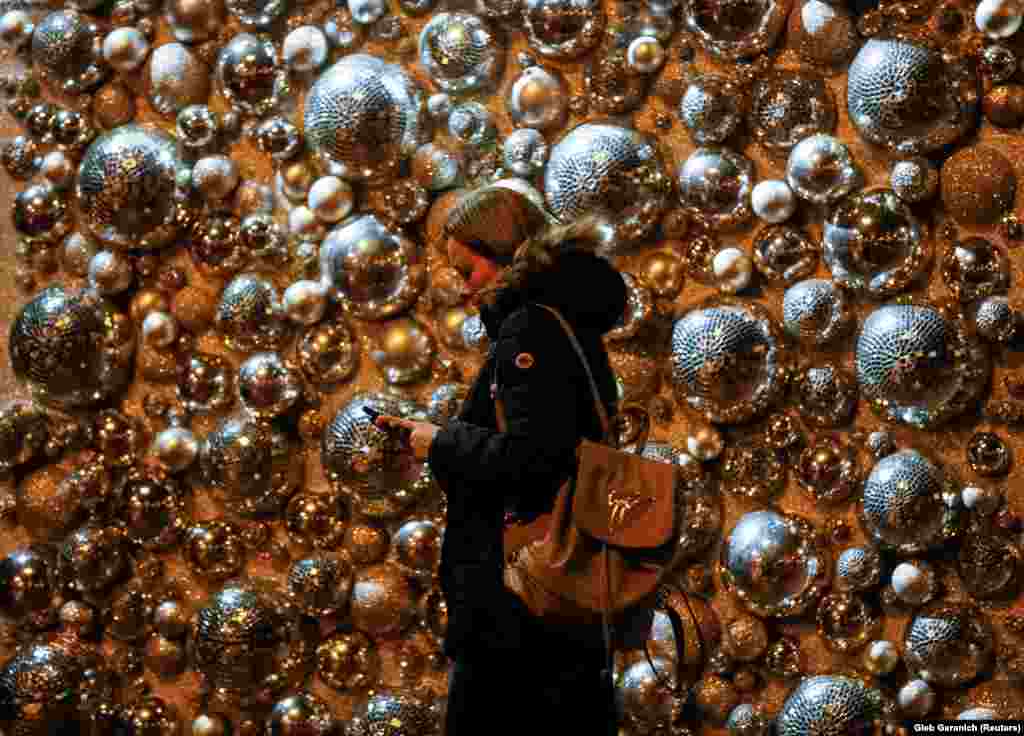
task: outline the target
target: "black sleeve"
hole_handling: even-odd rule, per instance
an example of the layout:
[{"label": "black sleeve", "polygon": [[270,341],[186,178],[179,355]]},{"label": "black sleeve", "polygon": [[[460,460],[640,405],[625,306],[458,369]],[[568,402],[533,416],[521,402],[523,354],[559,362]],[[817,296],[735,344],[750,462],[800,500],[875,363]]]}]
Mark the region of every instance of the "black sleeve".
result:
[{"label": "black sleeve", "polygon": [[436,434],[429,450],[428,462],[449,480],[449,487],[466,486],[475,490],[490,489],[506,495],[506,505],[525,499],[536,501],[539,494],[550,495],[569,475],[579,437],[577,424],[579,395],[577,357],[567,337],[554,317],[533,306],[513,313],[503,323],[496,347],[495,358],[508,427],[505,433],[453,419]]}]

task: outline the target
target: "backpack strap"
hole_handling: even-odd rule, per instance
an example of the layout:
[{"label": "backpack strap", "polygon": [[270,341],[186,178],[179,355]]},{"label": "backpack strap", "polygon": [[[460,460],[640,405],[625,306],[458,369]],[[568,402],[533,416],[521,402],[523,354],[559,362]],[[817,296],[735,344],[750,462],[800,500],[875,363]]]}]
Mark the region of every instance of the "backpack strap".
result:
[{"label": "backpack strap", "polygon": [[[548,311],[556,318],[570,341],[586,372],[594,404],[602,429],[602,443],[618,448],[618,434],[614,429],[601,396],[585,353],[570,325],[558,311],[552,307],[534,302],[529,302]],[[507,431],[507,425],[504,404],[499,395],[497,390],[499,386],[498,369],[498,364],[495,360],[494,367],[494,374],[491,387],[496,409],[496,417],[499,431],[503,432]]]}]

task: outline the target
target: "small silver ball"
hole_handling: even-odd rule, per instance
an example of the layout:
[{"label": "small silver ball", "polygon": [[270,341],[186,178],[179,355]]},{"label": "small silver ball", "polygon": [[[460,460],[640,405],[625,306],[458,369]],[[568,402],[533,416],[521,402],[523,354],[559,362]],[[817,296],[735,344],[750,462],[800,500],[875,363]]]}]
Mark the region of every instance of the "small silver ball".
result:
[{"label": "small silver ball", "polygon": [[123,292],[130,287],[133,279],[133,272],[131,264],[122,254],[109,251],[100,251],[90,260],[88,275],[89,284],[103,295],[111,295]]},{"label": "small silver ball", "polygon": [[173,473],[182,471],[191,466],[198,456],[199,450],[199,442],[191,431],[182,427],[170,427],[160,432],[154,439],[151,453]]},{"label": "small silver ball", "polygon": [[512,132],[505,138],[503,147],[504,157],[504,166],[516,176],[527,178],[540,173],[543,169],[549,153],[549,148],[542,134],[537,130],[530,128],[521,128]]},{"label": "small silver ball", "polygon": [[329,51],[327,38],[320,28],[313,26],[302,26],[290,32],[283,41],[282,56],[284,64],[289,70],[299,73],[307,73],[316,71],[323,67],[327,60]]},{"label": "small silver ball", "polygon": [[724,448],[724,441],[720,432],[712,426],[707,425],[690,433],[686,439],[686,450],[688,454],[702,462],[714,460],[720,455]]},{"label": "small silver ball", "polygon": [[658,39],[652,36],[640,36],[632,41],[628,46],[626,55],[627,63],[632,70],[641,74],[649,74],[658,70],[665,63],[666,53],[664,47]]},{"label": "small silver ball", "polygon": [[922,562],[903,562],[896,567],[892,573],[891,584],[894,592],[900,600],[909,605],[920,605],[925,603],[933,596],[935,589],[934,572]]},{"label": "small silver ball", "polygon": [[876,640],[869,645],[864,656],[866,667],[875,675],[886,675],[892,672],[899,663],[900,657],[899,651],[893,642],[886,640]]},{"label": "small silver ball", "polygon": [[990,708],[978,707],[968,709],[963,711],[957,716],[957,720],[997,720],[1000,715]]},{"label": "small silver ball", "polygon": [[318,220],[324,223],[335,223],[345,218],[352,210],[354,203],[354,196],[351,186],[346,182],[338,177],[332,176],[325,176],[316,180],[309,189],[307,197],[307,205]]},{"label": "small silver ball", "polygon": [[149,53],[150,47],[148,40],[136,27],[120,27],[108,33],[103,42],[102,49],[104,59],[116,70],[123,73],[132,72],[142,65]]},{"label": "small silver ball", "polygon": [[939,173],[937,168],[929,159],[922,157],[914,157],[895,162],[890,172],[890,185],[900,199],[909,203],[915,203],[924,201],[934,197],[937,192],[939,184]]},{"label": "small silver ball", "polygon": [[1016,331],[1017,323],[1017,316],[1005,296],[989,296],[981,301],[978,305],[975,312],[975,325],[978,332],[984,339],[995,342],[1004,342],[1012,338]]},{"label": "small silver ball", "polygon": [[142,334],[145,344],[155,348],[166,348],[173,344],[179,335],[177,320],[169,312],[159,311],[152,311],[145,317],[142,327]]},{"label": "small silver ball", "polygon": [[63,150],[53,150],[44,156],[38,172],[58,190],[67,190],[74,184],[77,172],[75,164]]},{"label": "small silver ball", "polygon": [[224,22],[224,5],[222,0],[169,0],[166,7],[166,18],[176,39],[184,43],[198,43],[217,35]]},{"label": "small silver ball", "polygon": [[324,225],[317,219],[312,211],[305,204],[291,208],[288,217],[288,227],[290,234],[302,241],[317,241],[322,239],[326,232]]},{"label": "small silver ball", "polygon": [[751,205],[756,216],[765,221],[772,224],[780,223],[790,218],[796,209],[796,199],[794,193],[786,182],[781,180],[766,180],[757,184],[751,192]]},{"label": "small silver ball", "polygon": [[921,678],[909,682],[900,689],[897,696],[897,703],[902,712],[911,717],[921,718],[927,715],[934,708],[936,700],[935,692],[929,684]]},{"label": "small silver ball", "polygon": [[307,325],[315,324],[322,319],[327,303],[327,288],[322,282],[310,280],[302,280],[294,283],[285,290],[282,303],[284,313],[289,319],[298,324]]},{"label": "small silver ball", "polygon": [[228,156],[220,155],[214,155],[199,159],[192,168],[192,186],[206,199],[210,201],[222,200],[233,192],[239,183],[239,172],[237,163]]},{"label": "small silver ball", "polygon": [[989,487],[967,486],[961,490],[961,496],[964,506],[969,510],[984,516],[990,515],[996,512],[1002,504],[1002,495],[1000,491]]},{"label": "small silver ball", "polygon": [[239,367],[238,382],[238,392],[242,404],[249,413],[258,419],[271,419],[288,411],[300,397],[302,392],[302,384],[297,372],[288,366],[277,353],[263,352],[250,357]]},{"label": "small silver ball", "polygon": [[432,95],[427,99],[426,106],[429,115],[436,120],[442,122],[447,118],[451,111],[453,104],[451,97],[447,94],[443,93],[437,93]]},{"label": "small silver ball", "polygon": [[364,25],[369,25],[374,23],[382,17],[388,11],[388,6],[386,0],[348,0],[348,8],[354,20],[358,23]]},{"label": "small silver ball", "polygon": [[734,294],[747,288],[750,284],[753,277],[754,267],[753,261],[749,255],[740,248],[732,247],[727,247],[716,253],[712,261],[712,268],[716,283],[720,291],[727,294]]},{"label": "small silver ball", "polygon": [[12,47],[19,47],[29,41],[34,31],[34,26],[30,15],[23,10],[11,10],[0,16],[0,40]]}]

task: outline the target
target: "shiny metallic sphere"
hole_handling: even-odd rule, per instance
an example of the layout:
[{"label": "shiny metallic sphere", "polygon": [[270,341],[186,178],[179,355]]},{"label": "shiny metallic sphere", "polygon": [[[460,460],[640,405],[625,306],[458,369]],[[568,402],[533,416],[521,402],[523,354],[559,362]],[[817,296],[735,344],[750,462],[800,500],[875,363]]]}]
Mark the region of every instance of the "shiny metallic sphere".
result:
[{"label": "shiny metallic sphere", "polygon": [[269,40],[263,40],[252,34],[241,32],[224,45],[217,58],[216,75],[219,89],[229,103],[240,112],[250,115],[264,115],[272,111],[278,104],[283,93],[284,80],[276,49]]},{"label": "shiny metallic sphere", "polygon": [[947,64],[939,50],[909,39],[891,39],[869,38],[850,65],[847,80],[847,104],[850,121],[865,140],[904,154],[928,153],[954,143],[975,125],[978,101],[972,67],[957,60]]},{"label": "shiny metallic sphere", "polygon": [[240,179],[238,164],[231,157],[223,155],[215,155],[201,158],[192,166],[192,186],[208,201],[214,201],[222,200],[230,195],[238,185]]},{"label": "shiny metallic sphere", "polygon": [[750,197],[754,184],[754,171],[752,163],[743,155],[724,148],[698,148],[685,161],[679,171],[678,180],[679,196],[685,210],[695,218],[705,222],[714,229],[732,229],[748,221],[752,214]]},{"label": "shiny metallic sphere", "polygon": [[328,297],[326,285],[322,281],[302,280],[295,282],[285,290],[282,300],[282,309],[285,315],[295,323],[303,325],[311,325],[320,321],[324,314],[327,304]]},{"label": "shiny metallic sphere", "polygon": [[827,675],[805,678],[785,702],[776,719],[776,733],[780,736],[820,736],[871,732],[883,716],[883,702],[881,693],[853,678]]},{"label": "shiny metallic sphere", "polygon": [[49,287],[38,294],[19,311],[11,327],[8,347],[12,368],[19,379],[27,382],[34,396],[43,403],[59,407],[87,406],[108,399],[122,390],[130,379],[135,337],[123,317],[112,306],[88,293],[70,294],[60,287]]},{"label": "shiny metallic sphere", "polygon": [[426,274],[419,245],[400,232],[388,228],[373,215],[360,215],[344,222],[328,234],[320,249],[321,274],[327,284],[331,297],[342,302],[360,319],[381,320],[395,316],[409,308],[419,295],[425,284]]},{"label": "shiny metallic sphere", "polygon": [[338,733],[339,725],[326,703],[310,693],[302,693],[286,697],[275,704],[267,721],[266,736],[334,736]]},{"label": "shiny metallic sphere", "polygon": [[328,60],[330,50],[328,40],[323,31],[317,26],[307,25],[294,29],[285,37],[282,47],[282,59],[286,68],[294,73],[305,74],[320,70]]},{"label": "shiny metallic sphere", "polygon": [[322,553],[295,561],[289,570],[287,582],[287,591],[294,602],[309,616],[320,617],[332,616],[347,606],[352,592],[354,577],[354,564],[346,552],[338,553]]},{"label": "shiny metallic sphere", "polygon": [[384,690],[373,694],[355,710],[354,715],[347,725],[347,733],[351,736],[429,736],[439,728],[437,715],[434,709],[417,697],[405,692]]},{"label": "shiny metallic sphere", "polygon": [[645,136],[631,129],[603,123],[585,123],[573,129],[553,147],[545,172],[544,188],[547,205],[558,220],[568,222],[587,214],[599,215],[608,219],[619,239],[630,242],[640,239],[651,233],[669,203],[670,183],[654,146]]},{"label": "shiny metallic sphere", "polygon": [[293,455],[293,444],[283,432],[269,424],[247,416],[229,416],[205,438],[200,451],[201,468],[206,482],[222,493],[227,506],[245,513],[266,512],[279,512],[296,490],[301,469],[301,459]]},{"label": "shiny metallic sphere", "polygon": [[505,167],[516,176],[527,178],[531,178],[542,171],[548,158],[549,148],[542,134],[537,130],[530,128],[521,128],[514,131],[506,137],[503,144],[504,162]]},{"label": "shiny metallic sphere", "polygon": [[579,57],[594,47],[600,40],[606,24],[605,11],[600,0],[579,0],[579,2],[567,3],[560,0],[523,0],[523,19],[528,40],[531,48],[544,57],[564,60]]},{"label": "shiny metallic sphere", "polygon": [[959,320],[946,318],[932,307],[903,304],[882,306],[870,314],[864,322],[856,344],[856,372],[862,393],[879,413],[892,419],[921,428],[934,427],[966,410],[980,395],[988,378],[990,367],[987,353]]},{"label": "shiny metallic sphere", "polygon": [[280,649],[289,641],[290,627],[298,625],[294,615],[288,607],[282,605],[277,595],[252,583],[244,582],[231,582],[213,594],[204,607],[198,611],[192,642],[196,668],[213,686],[236,690],[258,687],[264,678],[277,672]]},{"label": "shiny metallic sphere", "polygon": [[302,386],[300,378],[281,358],[277,353],[264,352],[251,356],[240,366],[237,385],[240,400],[244,408],[252,415],[261,419],[272,419],[288,411],[301,396]]},{"label": "shiny metallic sphere", "polygon": [[874,298],[891,296],[907,288],[931,263],[931,244],[916,217],[892,190],[879,188],[857,192],[837,205],[826,221],[823,242],[825,259],[835,280],[854,290],[861,291]]},{"label": "shiny metallic sphere", "polygon": [[810,279],[797,283],[785,292],[783,303],[783,328],[793,337],[806,340],[819,345],[828,343],[847,333],[852,325],[852,308],[845,293],[831,281],[816,279]]},{"label": "shiny metallic sphere", "polygon": [[746,421],[764,411],[779,395],[783,382],[783,363],[777,332],[769,316],[752,305],[724,301],[704,308],[695,309],[675,323],[672,334],[670,360],[672,381],[678,396],[712,422],[730,424]]},{"label": "shiny metallic sphere", "polygon": [[49,736],[55,724],[63,724],[72,729],[79,728],[78,695],[82,680],[82,671],[86,663],[55,644],[35,643],[18,648],[0,669],[0,726],[12,736]]},{"label": "shiny metallic sphere", "polygon": [[846,145],[831,135],[817,134],[805,138],[791,149],[787,162],[786,175],[787,181],[794,193],[801,198],[816,204],[831,204],[845,197],[860,183],[861,176]]},{"label": "shiny metallic sphere", "polygon": [[176,39],[184,43],[202,42],[215,35],[223,27],[224,17],[224,9],[223,0],[171,0],[167,4],[165,17]]},{"label": "shiny metallic sphere", "polygon": [[419,57],[420,63],[440,89],[448,93],[462,93],[479,89],[493,84],[501,70],[504,53],[504,49],[481,19],[469,13],[438,13],[432,17],[419,33]]},{"label": "shiny metallic sphere", "polygon": [[[102,295],[111,296],[124,292],[131,286],[134,279],[134,274],[130,260],[124,254],[104,250],[93,256],[89,263],[88,276],[89,285]],[[142,334],[145,338],[145,329]]]},{"label": "shiny metallic sphere", "polygon": [[939,172],[936,166],[928,159],[920,156],[899,160],[894,163],[890,171],[890,185],[900,199],[909,203],[915,203],[925,201],[934,197],[938,190],[939,184]]},{"label": "shiny metallic sphere", "polygon": [[993,653],[994,645],[992,629],[983,613],[973,606],[938,602],[919,612],[907,626],[904,637],[904,655],[908,669],[933,685],[950,688],[961,687],[976,679],[988,669]]},{"label": "shiny metallic sphere", "polygon": [[109,76],[109,70],[100,61],[100,42],[99,29],[89,16],[72,10],[65,10],[47,14],[34,27],[31,43],[31,61],[41,69],[60,89],[69,94],[77,95],[94,90]]},{"label": "shiny metallic sphere", "polygon": [[158,47],[150,54],[148,62],[148,97],[152,106],[163,115],[174,115],[193,105],[204,105],[208,98],[211,86],[211,75],[208,66],[193,53],[190,48],[182,43],[168,43]]},{"label": "shiny metallic sphere", "polygon": [[351,186],[343,180],[334,176],[326,176],[318,179],[310,186],[307,198],[307,205],[316,218],[324,223],[333,223],[341,221],[350,213],[354,205],[354,196]]},{"label": "shiny metallic sphere", "polygon": [[567,88],[564,79],[557,73],[539,66],[531,66],[524,69],[513,82],[505,99],[505,105],[510,117],[515,125],[543,130],[556,129],[564,124],[568,110],[567,103]]},{"label": "shiny metallic sphere", "polygon": [[681,712],[682,704],[679,699],[662,685],[663,681],[674,684],[676,668],[674,663],[664,657],[652,657],[650,662],[642,660],[626,668],[618,685],[618,697],[621,703],[626,722],[644,732],[656,731],[659,726],[666,727],[677,719]]},{"label": "shiny metallic sphere", "polygon": [[754,84],[748,118],[755,140],[770,153],[777,156],[785,156],[801,141],[816,134],[830,134],[834,131],[837,119],[835,102],[824,78],[810,71],[773,71],[759,80]]},{"label": "shiny metallic sphere", "polygon": [[1018,320],[1017,312],[1012,309],[1007,298],[1003,296],[990,296],[981,301],[976,307],[974,316],[975,326],[978,332],[984,339],[996,342],[1003,342],[1010,339],[1016,331]]},{"label": "shiny metallic sphere", "polygon": [[190,430],[180,427],[171,427],[160,432],[154,439],[151,451],[154,457],[167,467],[170,472],[175,473],[180,472],[190,467],[197,458],[199,453],[199,442],[195,436]]},{"label": "shiny metallic sphere", "polygon": [[158,129],[136,125],[128,125],[113,130],[97,138],[86,151],[79,168],[76,192],[84,223],[103,244],[114,249],[154,249],[167,244],[178,232],[174,195],[178,170],[181,166],[174,139]]},{"label": "shiny metallic sphere", "polygon": [[737,596],[743,606],[758,616],[785,616],[798,615],[816,602],[830,579],[831,565],[826,548],[821,547],[810,524],[798,517],[782,515],[773,511],[756,511],[743,515],[726,539],[721,552],[720,574],[726,587]]},{"label": "shiny metallic sphere", "polygon": [[843,551],[837,559],[836,564],[834,587],[840,591],[855,592],[865,591],[878,586],[881,580],[881,560],[879,554],[871,547],[852,547]]},{"label": "shiny metallic sphere", "polygon": [[740,104],[741,98],[739,91],[731,81],[722,76],[711,74],[704,74],[689,82],[679,104],[679,116],[694,142],[700,146],[722,143],[733,134],[742,120]]},{"label": "shiny metallic sphere", "polygon": [[959,534],[963,520],[963,509],[960,503],[959,489],[940,467],[915,450],[902,450],[882,458],[874,467],[864,483],[861,510],[861,518],[866,530],[875,543],[903,554],[916,554],[939,547]]},{"label": "shiny metallic sphere", "polygon": [[[411,156],[420,144],[421,118],[424,111],[423,95],[414,82],[401,67],[365,54],[353,54],[344,57],[322,74],[310,90],[305,102],[304,125],[306,143],[321,172],[352,181],[380,181],[392,178],[401,162]],[[388,126],[379,125],[382,118],[390,121]]]},{"label": "shiny metallic sphere", "polygon": [[258,349],[274,349],[285,338],[287,325],[282,319],[280,300],[276,289],[270,281],[257,274],[250,273],[237,276],[227,285],[222,293],[215,317],[215,325],[224,337],[225,344],[231,349],[242,352]]},{"label": "shiny metallic sphere", "polygon": [[757,56],[774,45],[785,24],[790,5],[782,0],[758,0],[750,4],[737,0],[723,0],[721,7],[712,12],[698,0],[683,0],[681,4],[683,22],[688,31],[693,34],[700,45],[717,57],[727,60]]}]

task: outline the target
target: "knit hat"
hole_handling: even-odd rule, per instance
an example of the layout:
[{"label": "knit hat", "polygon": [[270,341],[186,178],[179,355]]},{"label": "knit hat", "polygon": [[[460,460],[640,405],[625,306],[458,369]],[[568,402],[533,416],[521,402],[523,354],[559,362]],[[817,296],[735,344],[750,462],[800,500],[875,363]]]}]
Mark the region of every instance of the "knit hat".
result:
[{"label": "knit hat", "polygon": [[478,189],[462,197],[450,214],[445,226],[445,234],[487,258],[503,265],[510,264],[518,246],[541,230],[548,222],[548,217],[544,210],[541,197],[528,183],[518,179],[505,179]]}]

